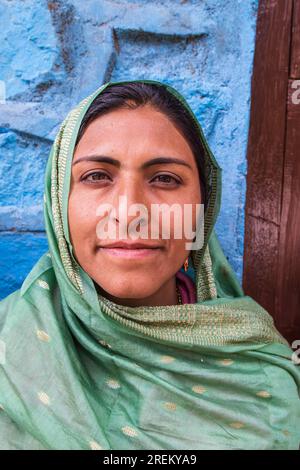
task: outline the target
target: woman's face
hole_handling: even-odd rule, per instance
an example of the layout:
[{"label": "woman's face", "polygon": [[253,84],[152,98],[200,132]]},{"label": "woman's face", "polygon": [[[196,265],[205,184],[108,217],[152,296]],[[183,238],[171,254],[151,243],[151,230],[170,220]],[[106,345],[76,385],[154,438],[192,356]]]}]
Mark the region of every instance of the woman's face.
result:
[{"label": "woman's face", "polygon": [[[195,204],[201,204],[200,184],[197,167],[193,153],[185,139],[165,114],[158,111],[149,105],[135,109],[117,109],[97,118],[87,127],[74,152],[68,210],[69,226],[71,241],[77,261],[95,282],[102,293],[113,300],[124,305],[165,305],[176,303],[175,274],[180,269],[189,253],[185,245],[194,238],[185,238],[185,234],[175,238],[174,233],[175,218],[171,216],[170,223],[170,236],[164,235],[162,221],[166,214],[157,216],[151,215],[152,204],[179,205],[182,210],[182,216],[177,214],[176,223],[183,222],[183,204],[192,204],[192,230],[196,229],[196,217]],[[137,203],[145,205],[148,216],[146,227],[134,224],[142,213],[136,212],[129,214],[130,206]],[[145,250],[114,249],[106,247],[118,241],[129,243],[141,243],[153,248]],[[109,218],[117,232],[106,232],[110,238],[106,238],[99,228],[108,229],[108,224],[101,225]],[[151,237],[151,226],[155,220],[159,238]],[[110,209],[103,212],[98,211],[102,204],[109,204]],[[120,204],[119,196],[125,197],[127,209]],[[154,160],[163,157],[167,161],[161,162]],[[181,162],[172,162],[171,159],[179,159]],[[123,232],[118,232],[122,226]]]}]

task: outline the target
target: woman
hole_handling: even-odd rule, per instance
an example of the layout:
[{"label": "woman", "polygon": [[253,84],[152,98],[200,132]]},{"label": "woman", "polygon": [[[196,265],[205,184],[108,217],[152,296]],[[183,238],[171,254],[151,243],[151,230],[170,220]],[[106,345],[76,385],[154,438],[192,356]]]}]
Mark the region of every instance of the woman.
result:
[{"label": "woman", "polygon": [[[149,79],[105,84],[71,111],[61,126],[51,151],[45,177],[45,221],[50,250],[36,264],[20,289],[0,303],[1,339],[6,349],[0,375],[0,446],[4,449],[298,449],[300,438],[299,370],[291,358],[293,350],[275,328],[271,316],[249,296],[245,296],[217,240],[214,227],[219,210],[221,193],[221,171],[209,148],[197,119],[182,96],[170,86]],[[163,215],[135,218],[119,204],[122,195],[130,207],[138,202],[148,209],[156,204],[192,206],[191,220],[193,237],[175,238],[175,217],[170,222],[170,237],[130,238],[130,234],[149,227],[149,221],[162,222]],[[187,241],[197,238],[199,217],[195,209],[200,203],[205,207],[202,244],[188,248]],[[124,230],[127,237],[106,238],[102,221]]]}]

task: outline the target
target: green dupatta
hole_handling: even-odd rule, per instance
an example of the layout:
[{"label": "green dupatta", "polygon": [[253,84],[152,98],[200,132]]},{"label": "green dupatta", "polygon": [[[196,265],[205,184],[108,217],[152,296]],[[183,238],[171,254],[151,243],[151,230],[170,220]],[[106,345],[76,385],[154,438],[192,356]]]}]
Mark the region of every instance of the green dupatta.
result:
[{"label": "green dupatta", "polygon": [[[68,231],[67,210],[72,156],[77,135],[82,118],[95,97],[113,82],[102,86],[70,112],[62,124],[51,150],[45,177],[45,222],[50,252],[43,255],[26,278],[21,288],[0,302],[0,338],[5,346],[6,358],[0,369],[0,449],[283,449],[298,449],[300,440],[300,371],[291,359],[293,351],[275,328],[271,316],[251,298],[245,295],[219,244],[213,228],[220,208],[221,188],[221,170],[210,150],[197,119],[182,96],[170,86],[163,85],[179,99],[196,121],[206,154],[206,180],[211,192],[204,220],[204,245],[200,250],[191,252],[194,278],[197,290],[197,303],[154,307],[127,307],[116,304],[98,294],[91,279],[74,260]],[[148,80],[137,80],[141,82],[160,83]]]}]

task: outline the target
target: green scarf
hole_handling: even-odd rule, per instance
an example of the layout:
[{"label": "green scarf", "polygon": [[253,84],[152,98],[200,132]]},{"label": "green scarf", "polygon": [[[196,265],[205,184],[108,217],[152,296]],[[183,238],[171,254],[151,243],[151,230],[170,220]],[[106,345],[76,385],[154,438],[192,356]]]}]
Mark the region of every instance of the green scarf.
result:
[{"label": "green scarf", "polygon": [[[67,210],[72,158],[80,123],[93,99],[107,87],[119,82],[109,82],[102,86],[70,112],[62,124],[51,150],[45,177],[45,222],[50,252],[43,255],[26,278],[21,288],[0,302],[0,343],[5,353],[0,369],[0,449],[298,449],[300,440],[300,371],[291,358],[293,351],[274,326],[272,317],[250,297],[245,295],[218,242],[214,229],[221,198],[221,170],[210,150],[200,125],[184,98],[170,86],[163,85],[180,100],[196,122],[205,151],[207,184],[211,192],[204,219],[204,246],[191,254],[198,303],[152,307],[128,307],[117,304],[98,294],[93,281],[75,260],[69,236]],[[139,82],[160,83],[149,80],[138,80]]]}]

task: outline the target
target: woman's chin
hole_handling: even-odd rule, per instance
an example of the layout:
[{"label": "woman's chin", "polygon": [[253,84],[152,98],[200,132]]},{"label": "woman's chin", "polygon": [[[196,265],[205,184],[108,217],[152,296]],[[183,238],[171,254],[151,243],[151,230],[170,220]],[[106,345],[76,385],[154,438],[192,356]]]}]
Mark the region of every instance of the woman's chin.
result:
[{"label": "woman's chin", "polygon": [[111,282],[106,288],[104,283],[100,283],[102,284],[97,283],[97,289],[100,294],[104,296],[113,298],[117,300],[122,301],[122,299],[127,300],[131,299],[139,300],[146,299],[154,294],[156,290],[153,290],[153,284],[150,289],[145,289],[145,285],[147,285],[147,281],[150,285],[151,280],[140,282],[129,283],[126,285],[118,286],[114,285],[112,289]]}]

